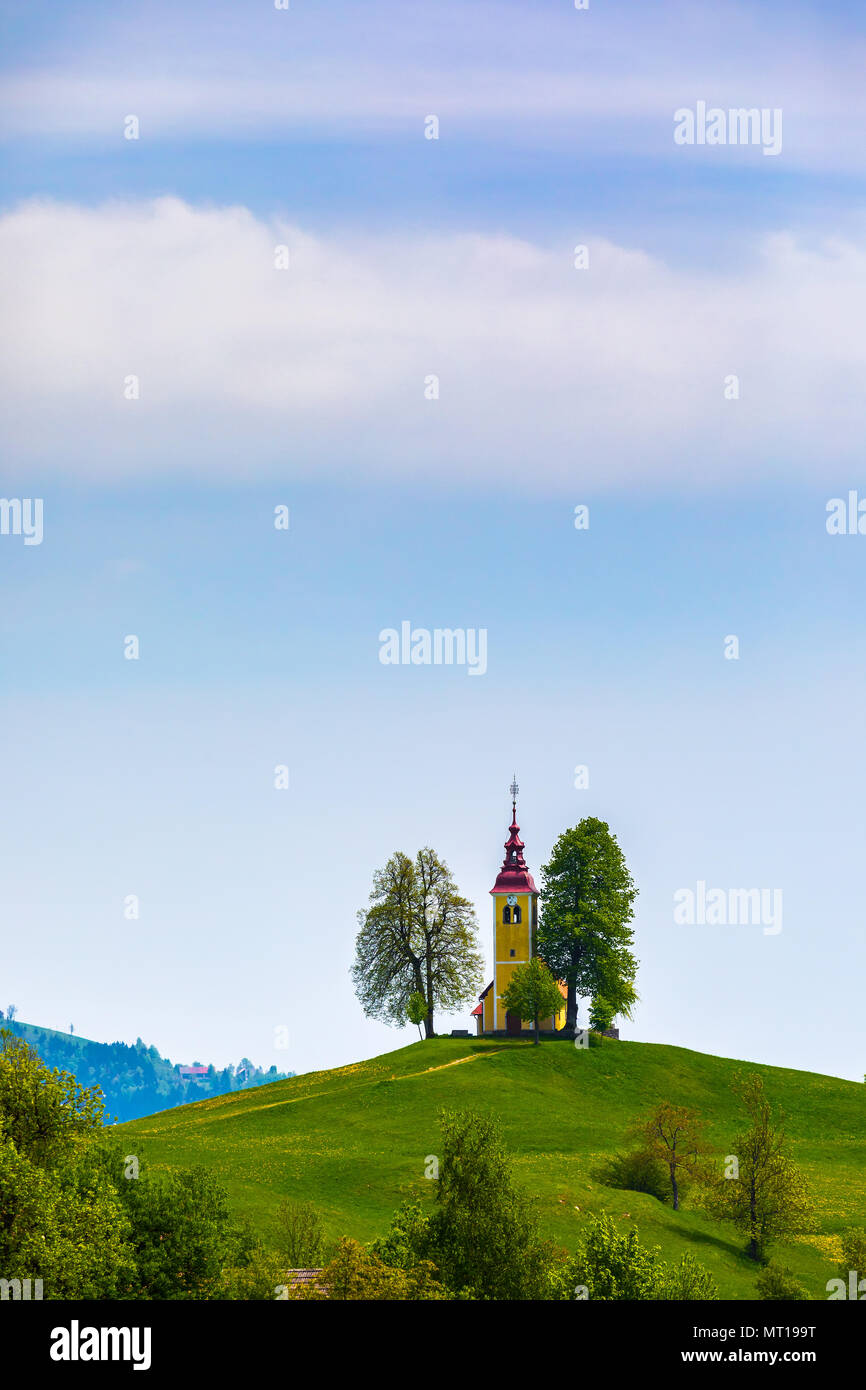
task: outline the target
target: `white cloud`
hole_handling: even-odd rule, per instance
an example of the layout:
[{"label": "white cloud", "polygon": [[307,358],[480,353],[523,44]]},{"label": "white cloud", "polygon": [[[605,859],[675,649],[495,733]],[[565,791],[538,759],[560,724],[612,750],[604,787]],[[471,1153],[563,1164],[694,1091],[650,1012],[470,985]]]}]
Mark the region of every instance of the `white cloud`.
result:
[{"label": "white cloud", "polygon": [[[24,204],[0,219],[0,274],[7,332],[0,368],[8,466],[90,478],[172,474],[422,478],[519,483],[533,488],[829,477],[859,461],[866,411],[866,348],[859,327],[866,315],[866,246],[834,242],[806,246],[785,235],[766,241],[740,270],[720,276],[662,264],[649,256],[588,237],[590,269],[574,270],[571,246],[542,247],[504,236],[436,235],[328,239],[258,220],[244,208],[197,209],[175,199],[89,208],[46,202]],[[123,382],[132,373],[141,379],[141,400],[124,400]],[[740,379],[740,400],[724,400],[723,379],[734,372]],[[290,246],[291,270],[274,270],[274,246]],[[440,377],[440,400],[423,398],[428,373]]]}]

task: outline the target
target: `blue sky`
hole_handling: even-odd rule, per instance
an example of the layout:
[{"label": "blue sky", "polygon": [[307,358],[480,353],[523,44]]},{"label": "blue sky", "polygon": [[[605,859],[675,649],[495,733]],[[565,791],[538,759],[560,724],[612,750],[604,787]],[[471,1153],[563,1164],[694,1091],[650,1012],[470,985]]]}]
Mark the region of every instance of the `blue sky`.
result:
[{"label": "blue sky", "polygon": [[[862,1077],[863,591],[864,537],[826,534],[826,501],[866,487],[862,462],[866,288],[861,87],[863,24],[853,5],[617,6],[326,6],[295,0],[288,15],[262,4],[123,7],[84,4],[37,25],[31,6],[7,4],[0,264],[13,346],[0,363],[5,422],[3,495],[44,498],[43,544],[0,535],[3,756],[4,992],[26,1019],[104,1039],[144,1037],[177,1061],[252,1059],[298,1070],[349,1062],[412,1037],[364,1019],[348,980],[357,910],[389,853],[433,843],[477,905],[484,949],[515,769],[527,859],[535,875],[558,833],[584,815],[602,815],[619,836],[640,889],[636,925],[641,1005],[624,1035],[858,1078]],[[783,151],[674,146],[672,111],[699,101],[783,109]],[[486,628],[489,669],[382,666],[378,633],[405,620],[424,627]],[[672,895],[696,885],[784,890],[784,927],[676,925]],[[289,791],[273,790],[274,765],[290,767]],[[140,636],[140,660],[123,660],[123,638]],[[290,530],[273,529],[276,505],[291,508]],[[290,270],[274,270],[274,246],[290,248]],[[128,114],[140,116],[140,140],[122,138]],[[140,919],[123,918],[126,895],[140,895]],[[575,244],[589,246],[589,270],[573,268]],[[423,138],[428,114],[439,113],[440,139]],[[579,503],[590,505],[589,530],[572,525]],[[140,378],[140,400],[123,398],[129,373]],[[574,788],[575,765],[590,767],[589,789]],[[740,399],[724,399],[729,373],[740,378]]]}]

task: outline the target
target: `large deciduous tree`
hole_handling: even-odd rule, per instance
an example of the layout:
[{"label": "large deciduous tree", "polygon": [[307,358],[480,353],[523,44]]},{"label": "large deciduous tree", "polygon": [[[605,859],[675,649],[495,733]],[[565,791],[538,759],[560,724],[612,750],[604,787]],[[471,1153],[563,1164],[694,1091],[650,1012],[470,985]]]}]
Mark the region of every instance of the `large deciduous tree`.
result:
[{"label": "large deciduous tree", "polygon": [[606,823],[590,816],[562,834],[554,846],[549,862],[542,867],[542,914],[538,935],[538,952],[555,976],[567,985],[566,1029],[575,1030],[578,997],[602,996],[616,1015],[628,1017],[637,998],[634,983],[638,963],[631,950],[633,942],[632,920],[637,893],[618,842]]},{"label": "large deciduous tree", "polygon": [[351,973],[360,1002],[366,1015],[395,1025],[406,1023],[411,995],[421,993],[426,1001],[425,1036],[434,1035],[434,1009],[450,1011],[472,1000],[483,979],[483,962],[477,946],[477,925],[472,904],[461,896],[447,866],[430,847],[419,850],[414,860],[397,851],[374,876],[369,908],[358,913],[359,930],[356,939],[356,954]]}]

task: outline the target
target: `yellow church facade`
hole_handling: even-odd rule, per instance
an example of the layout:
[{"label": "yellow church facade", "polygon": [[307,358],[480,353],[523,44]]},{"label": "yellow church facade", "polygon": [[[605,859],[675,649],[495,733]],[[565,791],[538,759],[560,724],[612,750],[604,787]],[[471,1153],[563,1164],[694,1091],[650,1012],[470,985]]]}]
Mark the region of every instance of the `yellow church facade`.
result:
[{"label": "yellow church facade", "polygon": [[[524,1022],[507,1011],[501,997],[516,969],[528,963],[536,954],[536,940],[538,924],[538,890],[524,860],[524,845],[519,836],[520,828],[516,821],[516,797],[518,789],[515,781],[512,785],[512,821],[505,847],[505,859],[492,889],[494,978],[479,997],[479,1004],[473,1011],[478,1035],[516,1035],[534,1031],[534,1022]],[[538,1021],[541,1032],[559,1031],[565,1026],[565,998],[557,1015]],[[564,997],[566,987],[559,985]]]}]

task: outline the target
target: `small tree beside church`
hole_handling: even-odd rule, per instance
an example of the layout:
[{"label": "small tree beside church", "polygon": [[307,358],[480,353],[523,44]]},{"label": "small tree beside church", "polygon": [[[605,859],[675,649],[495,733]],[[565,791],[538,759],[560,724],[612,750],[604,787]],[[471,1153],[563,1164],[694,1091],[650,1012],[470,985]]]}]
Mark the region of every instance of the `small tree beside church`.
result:
[{"label": "small tree beside church", "polygon": [[524,1022],[534,1023],[534,1044],[539,1045],[539,1019],[556,1015],[562,1005],[562,997],[558,984],[544,963],[539,958],[534,958],[526,964],[515,969],[502,995],[502,1002],[509,1012],[516,1015]]},{"label": "small tree beside church", "polygon": [[419,1037],[421,1034],[421,1025],[427,1017],[427,1006],[425,997],[421,991],[415,991],[409,998],[407,1009],[407,1020],[419,1028]]},{"label": "small tree beside church", "polygon": [[397,851],[374,876],[369,908],[358,913],[355,961],[350,972],[365,1015],[396,1025],[406,1024],[412,995],[421,994],[427,1004],[423,1020],[427,1037],[434,1036],[434,1009],[451,1012],[471,1001],[482,980],[483,961],[477,946],[477,925],[472,904],[460,894],[447,866],[430,847],[419,850],[414,860]]},{"label": "small tree beside church", "polygon": [[601,995],[596,995],[592,1002],[589,1014],[590,1029],[603,1034],[611,1028],[616,1015],[614,1007]]}]

